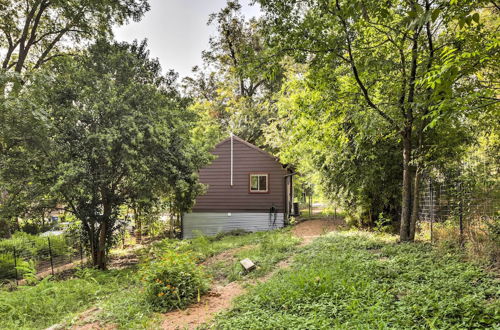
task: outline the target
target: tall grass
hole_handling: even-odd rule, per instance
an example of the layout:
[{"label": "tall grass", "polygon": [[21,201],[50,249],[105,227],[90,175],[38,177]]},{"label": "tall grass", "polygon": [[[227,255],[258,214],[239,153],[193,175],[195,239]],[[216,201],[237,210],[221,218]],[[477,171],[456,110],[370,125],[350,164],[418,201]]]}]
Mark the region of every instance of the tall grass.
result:
[{"label": "tall grass", "polygon": [[35,286],[24,286],[13,292],[0,291],[0,329],[42,329],[63,321],[68,321],[79,312],[83,311],[112,293],[123,290],[123,284],[128,282],[134,276],[132,270],[103,272],[91,270],[85,270],[78,273],[77,277],[62,281],[52,281],[47,278]]},{"label": "tall grass", "polygon": [[[446,252],[460,254],[468,260],[479,264],[483,266],[495,268],[500,271],[500,222],[496,219],[487,220],[485,219],[468,219],[464,225],[464,229],[463,236],[461,237],[457,221],[451,220],[433,224],[432,235],[432,240],[435,247]],[[419,227],[418,239],[428,242],[431,242],[431,232],[429,223],[421,223]]]}]

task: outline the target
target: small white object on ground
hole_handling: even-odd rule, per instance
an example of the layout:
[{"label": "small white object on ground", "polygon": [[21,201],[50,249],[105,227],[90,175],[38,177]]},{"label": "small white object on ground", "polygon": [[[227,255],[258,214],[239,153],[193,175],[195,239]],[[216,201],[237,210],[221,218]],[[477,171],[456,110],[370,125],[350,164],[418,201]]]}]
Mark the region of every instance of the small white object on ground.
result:
[{"label": "small white object on ground", "polygon": [[247,271],[253,270],[256,266],[255,265],[250,259],[246,258],[240,261],[241,264],[245,269]]}]

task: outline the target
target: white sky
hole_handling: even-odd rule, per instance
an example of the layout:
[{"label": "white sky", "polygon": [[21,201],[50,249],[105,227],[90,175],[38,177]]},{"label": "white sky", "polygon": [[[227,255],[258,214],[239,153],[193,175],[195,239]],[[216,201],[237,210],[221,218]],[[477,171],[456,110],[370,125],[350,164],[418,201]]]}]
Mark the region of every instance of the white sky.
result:
[{"label": "white sky", "polygon": [[[151,56],[159,59],[164,72],[172,68],[180,74],[180,78],[189,75],[193,66],[202,64],[201,52],[208,48],[209,37],[215,33],[215,29],[206,25],[210,14],[218,11],[225,6],[227,0],[150,0],[151,9],[145,15],[140,22],[132,22],[127,25],[115,28],[114,30],[116,41],[131,41],[135,39],[141,40],[147,38]],[[250,7],[249,0],[241,0],[245,17],[250,18],[259,15],[259,8],[255,5]]]}]

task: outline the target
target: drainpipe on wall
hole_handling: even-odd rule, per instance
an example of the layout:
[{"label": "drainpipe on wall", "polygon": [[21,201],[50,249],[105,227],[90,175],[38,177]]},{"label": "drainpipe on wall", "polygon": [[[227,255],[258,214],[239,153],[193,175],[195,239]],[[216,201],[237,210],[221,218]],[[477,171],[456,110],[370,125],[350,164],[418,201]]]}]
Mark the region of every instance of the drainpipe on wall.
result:
[{"label": "drainpipe on wall", "polygon": [[230,139],[231,149],[230,154],[231,152],[230,159],[230,186],[233,187],[233,134],[231,131],[230,135]]},{"label": "drainpipe on wall", "polygon": [[[291,209],[293,209],[293,199],[289,198],[293,196],[293,190],[292,177],[297,174],[297,172],[293,172],[286,175],[284,175],[284,209],[284,221],[287,225],[291,214]],[[288,193],[287,184],[287,179],[290,178],[290,196],[288,196],[287,191]]]}]

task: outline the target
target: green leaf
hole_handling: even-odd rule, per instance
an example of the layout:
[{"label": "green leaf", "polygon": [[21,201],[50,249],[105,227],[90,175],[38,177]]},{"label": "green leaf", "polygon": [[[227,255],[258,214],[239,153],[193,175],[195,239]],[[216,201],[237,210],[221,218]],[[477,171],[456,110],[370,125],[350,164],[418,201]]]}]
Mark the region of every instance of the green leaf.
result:
[{"label": "green leaf", "polygon": [[472,18],[475,22],[479,24],[480,17],[479,13],[474,13],[472,16]]},{"label": "green leaf", "polygon": [[441,9],[437,8],[432,11],[431,18],[432,22],[435,22],[439,16],[441,12]]}]

